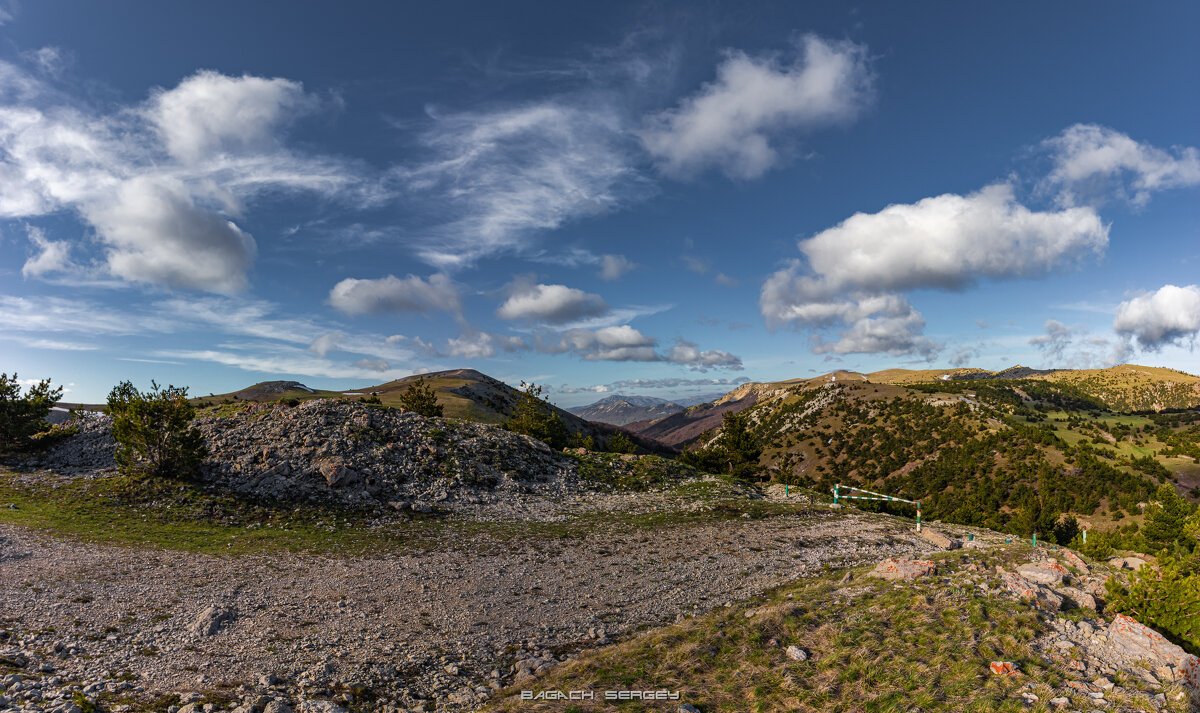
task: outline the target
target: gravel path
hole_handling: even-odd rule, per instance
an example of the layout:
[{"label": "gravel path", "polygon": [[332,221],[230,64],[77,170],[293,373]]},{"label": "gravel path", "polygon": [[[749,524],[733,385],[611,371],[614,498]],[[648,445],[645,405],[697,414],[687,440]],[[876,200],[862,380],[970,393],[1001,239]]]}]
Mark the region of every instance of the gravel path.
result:
[{"label": "gravel path", "polygon": [[26,710],[53,710],[54,686],[81,680],[83,690],[136,693],[206,691],[232,683],[243,704],[262,695],[312,710],[313,701],[332,698],[344,706],[363,703],[362,685],[372,690],[374,710],[471,710],[525,669],[554,665],[582,647],[603,645],[618,635],[753,596],[770,587],[829,566],[844,566],[933,550],[892,520],[867,514],[818,508],[802,514],[645,530],[603,530],[586,539],[552,539],[473,549],[459,541],[416,555],[345,559],[281,553],[270,556],[226,557],[89,545],[0,526],[0,609],[7,640],[0,641],[0,655],[25,657],[27,670],[43,669],[43,704],[25,699]]}]

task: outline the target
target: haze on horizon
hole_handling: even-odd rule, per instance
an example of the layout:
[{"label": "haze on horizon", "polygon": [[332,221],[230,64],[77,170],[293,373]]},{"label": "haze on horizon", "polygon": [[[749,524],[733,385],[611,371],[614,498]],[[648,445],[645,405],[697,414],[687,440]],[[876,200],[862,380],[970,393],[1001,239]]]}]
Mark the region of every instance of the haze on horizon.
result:
[{"label": "haze on horizon", "polygon": [[193,395],[231,391],[259,380],[294,379],[319,388],[355,388],[425,371],[468,367],[505,380],[545,383],[555,403],[573,407],[616,392],[676,399],[728,390],[738,383],[890,368],[1105,367],[1125,361],[1197,372],[1200,329],[1200,49],[1192,38],[1200,13],[1196,5],[900,5],[690,4],[471,3],[446,8],[379,4],[346,9],[310,2],[119,4],[0,1],[0,349],[4,370],[67,385],[66,401],[98,402],[120,379],[188,385]]}]

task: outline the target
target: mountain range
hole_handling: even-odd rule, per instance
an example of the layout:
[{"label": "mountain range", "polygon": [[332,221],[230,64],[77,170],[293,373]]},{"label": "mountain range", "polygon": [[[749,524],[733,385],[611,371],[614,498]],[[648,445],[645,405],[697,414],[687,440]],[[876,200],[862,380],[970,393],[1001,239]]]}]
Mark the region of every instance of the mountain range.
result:
[{"label": "mountain range", "polygon": [[588,405],[566,409],[571,413],[591,421],[623,426],[632,422],[656,420],[686,408],[681,404],[654,397],[629,395],[614,395]]},{"label": "mountain range", "polygon": [[[710,401],[689,405],[637,394],[616,394],[589,405],[566,410],[553,407],[571,433],[603,450],[618,431],[634,440],[640,451],[669,455],[710,445],[718,438],[726,413],[743,413],[762,448],[759,464],[764,478],[828,491],[835,484],[860,486],[923,501],[929,515],[963,523],[1011,530],[1009,519],[1071,513],[1087,519],[1136,517],[1159,482],[1172,482],[1179,493],[1200,501],[1200,377],[1175,370],[1126,364],[1102,370],[1034,369],[1018,366],[995,372],[968,368],[933,370],[892,369],[870,373],[839,371],[815,377],[763,383],[747,382]],[[382,405],[395,405],[418,378],[432,387],[447,416],[494,424],[503,423],[522,394],[517,389],[473,369],[454,369],[343,391],[316,390],[294,381],[266,381],[235,392],[193,399],[197,405],[220,409],[245,401],[276,402],[319,398],[378,399]]]}]

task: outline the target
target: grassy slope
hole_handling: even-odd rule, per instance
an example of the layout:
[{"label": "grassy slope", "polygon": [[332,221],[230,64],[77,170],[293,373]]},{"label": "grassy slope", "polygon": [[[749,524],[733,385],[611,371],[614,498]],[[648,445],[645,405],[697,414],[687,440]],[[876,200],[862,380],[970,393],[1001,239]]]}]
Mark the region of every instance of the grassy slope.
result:
[{"label": "grassy slope", "polygon": [[[590,651],[538,678],[506,690],[489,711],[562,711],[571,713],[610,710],[615,706],[601,702],[556,703],[519,701],[520,690],[680,690],[681,700],[672,704],[629,702],[615,708],[622,711],[674,710],[687,701],[706,713],[753,713],[841,711],[1029,711],[1017,691],[1027,685],[1040,699],[1033,710],[1049,711],[1049,698],[1063,694],[1069,670],[1042,660],[1029,644],[1048,629],[1043,617],[1027,603],[985,594],[975,583],[998,587],[993,565],[1012,566],[1031,557],[1028,546],[1012,545],[980,554],[937,554],[938,577],[898,584],[862,577],[871,567],[856,568],[850,583],[842,570],[788,584],[752,601],[639,635],[614,646]],[[1155,691],[1118,673],[1116,683],[1137,691],[1109,698],[1114,704],[1155,711],[1149,699]],[[990,675],[987,664],[996,660],[1014,661],[1022,674],[1013,678]],[[1184,689],[1169,685],[1167,711],[1186,711],[1188,703],[1173,698]],[[792,662],[783,651],[792,644],[808,652],[808,661]],[[1071,710],[1089,710],[1095,706],[1082,694],[1072,693]]]},{"label": "grassy slope", "polygon": [[[1128,364],[1124,364],[1104,369],[1062,369],[1049,374],[1029,376],[1030,379],[1068,384],[1079,387],[1102,400],[1114,411],[1161,410],[1167,408],[1184,408],[1200,406],[1200,377],[1177,370]],[[954,376],[971,373],[998,373],[975,369],[918,370],[890,369],[866,375],[874,382],[902,385],[937,381],[945,375]]]},{"label": "grassy slope", "polygon": [[[1018,395],[1043,381],[908,382],[906,374],[889,374],[899,385],[823,377],[799,383],[750,409],[765,447],[760,461],[771,477],[826,489],[839,481],[946,505],[961,497],[964,484],[981,493],[980,508],[994,508],[977,473],[964,480],[967,471],[942,465],[946,477],[925,475],[914,482],[909,474],[973,444],[996,438],[994,462],[986,465],[993,485],[1014,498],[1013,486],[1038,488],[1047,508],[1061,497],[1045,490],[1047,481],[1039,474],[1047,465],[1059,471],[1074,471],[1082,457],[1110,467],[1109,475],[1098,475],[1093,468],[1078,476],[1053,477],[1050,482],[1057,493],[1081,489],[1100,493],[1096,510],[1075,496],[1064,509],[1083,516],[1090,529],[1120,528],[1138,521],[1136,502],[1146,500],[1157,483],[1134,465],[1132,459],[1149,456],[1170,471],[1179,491],[1195,499],[1200,481],[1200,465],[1185,457],[1162,455],[1168,445],[1154,435],[1160,424],[1148,416],[1041,405]],[[1047,442],[1016,436],[1009,423],[1038,430],[1031,433],[1052,432],[1058,440]],[[1037,388],[1074,404],[1079,392],[1049,384]],[[898,415],[891,406],[896,403],[923,404]],[[1108,516],[1121,505],[1128,519],[1114,520]],[[1000,513],[1013,512],[1001,505]],[[978,452],[972,462],[980,464]]]},{"label": "grassy slope", "polygon": [[400,519],[386,512],[356,511],[330,507],[258,503],[216,492],[193,483],[165,480],[141,480],[112,476],[89,479],[68,479],[50,475],[23,475],[0,469],[0,522],[90,542],[214,554],[244,555],[283,550],[316,554],[356,555],[422,551],[431,547],[457,547],[475,551],[549,538],[586,538],[614,529],[641,529],[731,520],[744,516],[769,517],[795,512],[797,506],[743,500],[741,486],[719,479],[695,481],[695,472],[679,464],[652,456],[640,459],[633,468],[610,468],[613,456],[596,454],[583,457],[581,474],[614,489],[636,492],[655,491],[707,502],[712,508],[685,512],[618,513],[581,516],[562,522],[526,522],[486,523],[447,519],[437,514]]}]

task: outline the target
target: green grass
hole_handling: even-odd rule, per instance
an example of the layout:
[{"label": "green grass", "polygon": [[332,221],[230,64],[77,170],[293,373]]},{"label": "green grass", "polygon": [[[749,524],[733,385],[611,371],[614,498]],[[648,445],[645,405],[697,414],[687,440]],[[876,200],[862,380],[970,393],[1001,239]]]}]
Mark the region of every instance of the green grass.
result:
[{"label": "green grass", "polygon": [[684,482],[705,478],[705,474],[674,460],[651,455],[639,457],[631,461],[624,461],[620,454],[590,452],[584,455],[568,454],[579,463],[579,475],[585,479],[610,486],[616,489],[630,491],[644,491],[672,487]]},{"label": "green grass", "polygon": [[26,485],[9,473],[0,473],[0,522],[87,541],[205,553],[249,554],[272,550],[319,552],[365,552],[387,544],[387,534],[371,527],[359,527],[365,518],[362,514],[311,509],[275,509],[209,493],[194,485],[169,481],[149,482],[116,477]]},{"label": "green grass", "polygon": [[731,498],[717,489],[704,510],[666,510],[635,513],[591,513],[553,522],[484,522],[448,519],[435,514],[404,521],[389,512],[347,510],[310,505],[296,506],[256,503],[180,481],[123,478],[118,476],[72,480],[50,476],[31,477],[0,471],[0,522],[89,542],[213,554],[241,555],[285,551],[345,556],[461,549],[475,552],[502,551],[564,539],[587,539],[615,531],[648,530],[793,515],[808,512],[803,506]]}]

